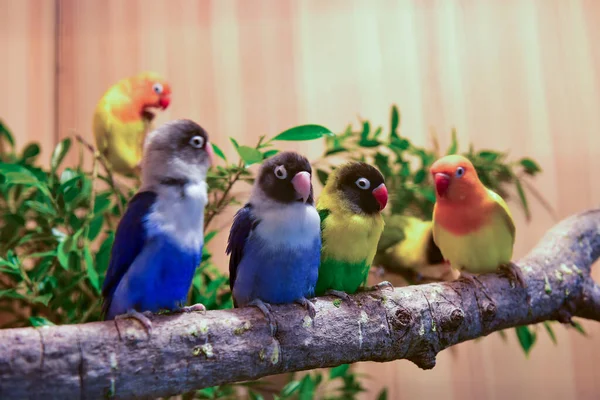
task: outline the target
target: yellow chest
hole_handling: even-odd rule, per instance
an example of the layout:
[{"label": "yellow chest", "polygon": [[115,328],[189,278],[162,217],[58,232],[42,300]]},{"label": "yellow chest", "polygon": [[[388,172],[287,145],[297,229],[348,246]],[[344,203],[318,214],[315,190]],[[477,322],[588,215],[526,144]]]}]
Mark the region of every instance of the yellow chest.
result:
[{"label": "yellow chest", "polygon": [[472,273],[482,273],[493,272],[501,265],[510,262],[512,258],[514,238],[500,215],[495,215],[490,222],[475,232],[463,235],[457,235],[446,230],[439,224],[433,223],[433,230],[434,240],[446,260],[450,261],[452,267],[459,270],[463,269]]},{"label": "yellow chest", "polygon": [[349,262],[353,263],[365,261],[370,264],[374,258],[378,242],[384,227],[383,218],[378,214],[374,216],[369,216],[359,215],[347,212],[331,212],[323,222],[323,245],[322,254],[324,258],[331,258],[336,260]]}]

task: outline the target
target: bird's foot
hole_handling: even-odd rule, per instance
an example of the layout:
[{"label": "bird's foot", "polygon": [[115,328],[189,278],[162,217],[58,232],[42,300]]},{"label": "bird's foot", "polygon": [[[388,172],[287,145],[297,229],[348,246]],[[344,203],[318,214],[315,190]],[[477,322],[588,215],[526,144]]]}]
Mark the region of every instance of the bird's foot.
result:
[{"label": "bird's foot", "polygon": [[325,291],[325,295],[331,295],[339,298],[345,301],[350,301],[350,296],[346,293],[342,291],[332,289]]},{"label": "bird's foot", "polygon": [[177,311],[188,313],[193,312],[201,312],[206,313],[206,308],[203,304],[199,303],[193,305],[180,307],[181,308]]},{"label": "bird's foot", "polygon": [[522,272],[519,267],[515,263],[510,262],[499,267],[501,273],[507,277],[511,282],[517,284],[523,288],[527,288],[527,284],[525,282]]},{"label": "bird's foot", "polygon": [[256,299],[247,304],[248,306],[252,306],[256,307],[263,313],[265,317],[268,321],[272,337],[275,335],[277,329],[272,312],[272,308],[270,304],[266,303],[259,299]]},{"label": "bird's foot", "polygon": [[309,316],[313,321],[313,324],[316,316],[316,311],[313,303],[309,300],[304,297],[295,300],[295,302],[301,305],[306,308],[307,311]]},{"label": "bird's foot", "polygon": [[152,323],[148,317],[152,315],[151,311],[146,311],[142,313],[136,310],[132,309],[127,311],[127,313],[115,316],[115,319],[124,319],[131,318],[135,319],[141,323],[144,327],[150,336],[152,329]]},{"label": "bird's foot", "polygon": [[384,281],[372,286],[359,289],[361,291],[379,291],[385,289],[383,288],[387,288],[391,290],[394,290],[394,286],[388,281]]},{"label": "bird's foot", "polygon": [[511,284],[519,285],[522,288],[526,290],[526,296],[527,304],[530,305],[531,303],[531,298],[527,289],[527,285],[521,270],[517,265],[510,261],[509,263],[501,265],[499,268],[501,274],[505,275],[511,282]]}]

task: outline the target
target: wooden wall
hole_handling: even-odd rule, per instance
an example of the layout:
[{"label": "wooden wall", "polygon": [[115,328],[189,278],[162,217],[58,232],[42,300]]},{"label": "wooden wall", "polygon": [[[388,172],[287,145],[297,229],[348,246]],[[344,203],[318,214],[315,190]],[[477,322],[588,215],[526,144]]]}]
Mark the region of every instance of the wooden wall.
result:
[{"label": "wooden wall", "polygon": [[[16,133],[20,144],[37,137],[45,146],[45,157],[49,157],[49,145],[75,130],[91,139],[91,115],[98,97],[117,79],[150,68],[166,75],[173,84],[173,105],[156,120],[160,123],[179,116],[198,120],[228,155],[234,155],[227,136],[251,143],[261,134],[274,134],[298,123],[320,123],[338,131],[359,115],[385,125],[392,102],[402,109],[402,132],[417,143],[426,144],[430,128],[440,134],[443,147],[448,144],[450,128],[456,127],[460,142],[509,151],[514,157],[529,155],[540,161],[545,173],[533,183],[561,218],[600,203],[600,45],[600,3],[594,0],[413,1],[389,0],[238,0],[0,0],[0,46],[2,57],[0,115]],[[496,335],[443,352],[434,371],[421,371],[407,361],[383,364],[365,363],[357,368],[372,376],[365,399],[371,399],[383,385],[390,388],[389,398],[498,399],[508,398],[589,399],[600,397],[600,325],[586,322],[589,339],[558,327],[559,346],[553,346],[543,331],[529,359],[525,359],[512,334],[507,345]],[[517,256],[523,256],[556,220],[533,201],[533,220],[529,225],[514,204],[518,228]],[[293,147],[313,158],[321,153],[321,144],[313,143]],[[222,255],[223,239],[214,248]]]}]

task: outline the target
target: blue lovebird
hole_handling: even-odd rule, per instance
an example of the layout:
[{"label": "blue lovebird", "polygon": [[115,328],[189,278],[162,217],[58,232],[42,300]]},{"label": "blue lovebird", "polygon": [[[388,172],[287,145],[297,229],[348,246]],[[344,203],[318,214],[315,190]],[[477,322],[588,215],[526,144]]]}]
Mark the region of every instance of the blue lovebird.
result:
[{"label": "blue lovebird", "polygon": [[131,199],[117,229],[107,274],[102,289],[104,319],[132,317],[140,321],[150,333],[152,325],[146,315],[162,310],[179,311],[195,311],[206,310],[202,304],[184,307],[195,269],[200,262],[204,238],[204,211],[207,200],[206,174],[213,160],[213,151],[206,132],[202,127],[190,120],[178,120],[165,124],[149,134],[144,145],[144,156],[142,162],[142,185],[137,194]]},{"label": "blue lovebird", "polygon": [[315,317],[314,306],[306,297],[313,297],[318,275],[321,248],[320,219],[314,204],[311,176],[311,167],[307,159],[295,152],[283,152],[264,162],[255,181],[249,202],[236,213],[230,233],[226,251],[230,256],[230,283],[235,307],[254,306],[260,309],[268,320],[273,334],[275,329],[272,317],[270,304],[279,304],[297,302],[306,308],[311,318]]}]

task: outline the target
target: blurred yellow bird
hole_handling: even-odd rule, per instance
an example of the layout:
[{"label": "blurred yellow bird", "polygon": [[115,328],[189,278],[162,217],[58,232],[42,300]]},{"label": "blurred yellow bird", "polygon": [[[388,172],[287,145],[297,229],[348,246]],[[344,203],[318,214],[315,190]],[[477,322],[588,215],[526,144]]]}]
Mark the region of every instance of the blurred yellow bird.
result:
[{"label": "blurred yellow bird", "polygon": [[165,109],[170,105],[171,87],[159,74],[151,72],[144,72],[132,77],[122,79],[110,88],[102,97],[96,107],[93,119],[93,130],[97,148],[109,162],[114,171],[127,176],[136,175],[139,170],[139,166],[142,156],[143,145],[146,134],[152,128],[151,124],[154,117],[153,109]]}]

